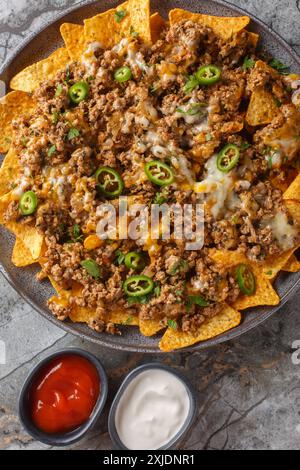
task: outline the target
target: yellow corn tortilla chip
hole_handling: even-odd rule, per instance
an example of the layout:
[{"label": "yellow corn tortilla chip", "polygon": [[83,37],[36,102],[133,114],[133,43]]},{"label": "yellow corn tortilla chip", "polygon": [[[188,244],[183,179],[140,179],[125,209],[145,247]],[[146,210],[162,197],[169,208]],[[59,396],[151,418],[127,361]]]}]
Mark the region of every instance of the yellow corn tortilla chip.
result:
[{"label": "yellow corn tortilla chip", "polygon": [[11,191],[11,186],[13,182],[13,179],[17,177],[19,170],[19,164],[18,157],[16,153],[12,147],[7,154],[4,160],[0,169],[0,196],[4,195]]},{"label": "yellow corn tortilla chip", "polygon": [[278,305],[280,301],[280,298],[272,286],[270,280],[266,277],[262,271],[262,266],[255,263],[252,263],[241,253],[233,251],[226,251],[212,250],[209,256],[213,260],[218,264],[230,268],[232,268],[242,263],[250,266],[256,279],[256,291],[254,295],[248,296],[241,294],[232,306],[238,310],[243,310],[251,307],[267,305]]},{"label": "yellow corn tortilla chip", "polygon": [[74,61],[80,61],[82,55],[85,49],[86,41],[84,30],[84,26],[76,24],[69,23],[65,23],[60,26],[60,31],[64,41],[70,57]]},{"label": "yellow corn tortilla chip", "polygon": [[9,93],[4,97],[0,101],[0,126],[1,130],[0,137],[0,152],[7,152],[10,148],[13,135],[12,121],[22,116],[29,116],[35,108],[35,103],[32,97],[28,94],[24,92],[20,91],[14,91]]},{"label": "yellow corn tortilla chip", "polygon": [[17,238],[16,241],[13,251],[12,256],[12,260],[13,264],[17,267],[26,267],[30,265],[34,264],[38,261],[34,259],[33,258],[31,254],[31,253],[21,240]]},{"label": "yellow corn tortilla chip", "polygon": [[270,280],[274,279],[281,270],[284,270],[284,268],[293,255],[294,252],[298,247],[295,248],[287,251],[278,256],[274,257],[271,259],[267,259],[263,265],[263,272],[266,277]]},{"label": "yellow corn tortilla chip", "polygon": [[260,37],[258,34],[252,32],[248,32],[247,30],[249,40],[251,44],[252,44],[255,49],[256,49],[257,45],[259,41]]},{"label": "yellow corn tortilla chip", "polygon": [[163,329],[165,327],[161,325],[160,321],[156,320],[140,320],[139,323],[140,331],[143,336],[149,337],[153,336]]},{"label": "yellow corn tortilla chip", "polygon": [[[121,39],[126,37],[129,38],[131,31],[131,20],[128,2],[125,2],[116,9],[112,9],[88,19],[84,20],[84,32],[87,45],[94,42],[100,43],[103,48],[110,48],[117,44]],[[119,22],[116,21],[116,12],[122,11],[127,12],[123,19]]]},{"label": "yellow corn tortilla chip", "polygon": [[250,22],[250,18],[246,16],[240,17],[221,17],[206,15],[202,14],[192,13],[188,11],[180,9],[174,9],[169,12],[169,17],[171,25],[175,24],[183,20],[190,20],[196,23],[204,25],[211,28],[217,36],[219,36],[226,40],[230,39],[233,35],[239,32],[248,26]]},{"label": "yellow corn tortilla chip", "polygon": [[155,43],[159,38],[163,30],[166,26],[166,22],[161,16],[159,13],[154,13],[150,18],[151,36],[152,42]]},{"label": "yellow corn tortilla chip", "polygon": [[70,57],[68,52],[66,48],[58,49],[52,54],[47,58],[43,60],[33,64],[26,68],[15,76],[11,81],[10,86],[13,90],[18,90],[26,92],[32,92],[36,90],[41,82],[52,79],[55,77],[58,71],[64,69],[70,61]]},{"label": "yellow corn tortilla chip", "polygon": [[285,200],[285,206],[286,206],[289,213],[292,217],[295,222],[300,226],[300,201],[298,200]]},{"label": "yellow corn tortilla chip", "polygon": [[283,271],[291,273],[295,273],[300,271],[300,263],[294,254],[293,254],[283,268]]},{"label": "yellow corn tortilla chip", "polygon": [[259,87],[254,90],[251,96],[250,103],[247,112],[246,117],[246,121],[250,126],[254,127],[268,124],[272,122],[274,118],[279,114],[279,110],[273,95],[263,87]]},{"label": "yellow corn tortilla chip", "polygon": [[283,195],[283,198],[286,200],[295,200],[300,201],[300,174],[299,174],[288,188]]},{"label": "yellow corn tortilla chip", "polygon": [[39,233],[37,229],[30,225],[24,224],[14,221],[5,222],[3,217],[9,205],[13,200],[12,193],[8,193],[0,198],[0,224],[2,224],[9,230],[14,233],[16,237],[20,239],[31,254],[31,255],[34,260],[38,260],[41,255],[42,251],[43,243],[43,235]]},{"label": "yellow corn tortilla chip", "polygon": [[215,337],[239,325],[241,321],[241,314],[228,305],[225,305],[221,313],[204,323],[200,328],[198,333],[194,335],[178,330],[176,330],[169,328],[165,333],[159,345],[162,351],[167,352],[186,347],[202,341],[205,341]]},{"label": "yellow corn tortilla chip", "polygon": [[69,315],[69,318],[75,323],[77,322],[82,323],[88,323],[96,317],[96,313],[95,310],[94,310],[84,307],[73,306]]},{"label": "yellow corn tortilla chip", "polygon": [[152,39],[151,35],[150,12],[150,0],[128,0],[128,7],[130,12],[131,22],[131,30],[137,32],[141,40],[147,44],[151,43],[151,39]]},{"label": "yellow corn tortilla chip", "polygon": [[300,122],[300,111],[295,107],[292,108],[290,113],[284,117],[285,123],[280,127],[275,127],[270,129],[266,132],[262,134],[262,139],[264,144],[280,151],[283,157],[287,157],[289,160],[297,156],[300,151],[300,140],[299,136]]}]

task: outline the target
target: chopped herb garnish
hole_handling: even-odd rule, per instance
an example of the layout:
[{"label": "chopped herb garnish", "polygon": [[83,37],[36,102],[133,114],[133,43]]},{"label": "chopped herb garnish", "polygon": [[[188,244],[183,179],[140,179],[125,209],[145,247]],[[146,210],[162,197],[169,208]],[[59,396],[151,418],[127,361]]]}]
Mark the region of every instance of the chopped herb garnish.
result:
[{"label": "chopped herb garnish", "polygon": [[152,297],[152,293],[147,295],[136,297],[128,297],[126,298],[127,302],[129,305],[137,303],[140,304],[144,305],[148,304]]},{"label": "chopped herb garnish", "polygon": [[188,94],[193,91],[193,90],[199,86],[199,84],[198,80],[195,75],[192,75],[188,77],[188,80],[183,89],[183,91],[187,94]]},{"label": "chopped herb garnish", "polygon": [[70,71],[70,67],[71,66],[67,65],[66,70],[66,83],[70,83],[69,82],[71,78]]},{"label": "chopped herb garnish", "polygon": [[161,292],[161,288],[158,284],[154,289],[154,295],[157,297],[159,297]]},{"label": "chopped herb garnish", "polygon": [[273,272],[274,271],[270,270],[266,272],[267,277],[268,276],[272,276]]},{"label": "chopped herb garnish", "polygon": [[247,56],[244,60],[244,62],[242,68],[245,70],[251,69],[255,66],[256,62],[256,61],[251,58]]},{"label": "chopped herb garnish", "polygon": [[54,153],[55,155],[56,149],[56,145],[52,145],[48,150],[47,155],[49,156],[47,157],[51,157]]},{"label": "chopped herb garnish", "polygon": [[177,108],[177,112],[183,114],[183,115],[194,116],[199,114],[203,114],[203,107],[207,106],[206,105],[206,103],[194,103],[186,110],[185,110],[182,108]]},{"label": "chopped herb garnish", "polygon": [[274,157],[270,156],[268,158],[268,168],[271,169],[273,168],[273,158]]},{"label": "chopped herb garnish", "polygon": [[86,270],[89,275],[95,279],[98,279],[100,276],[100,268],[98,264],[93,260],[92,259],[88,259],[86,260],[85,260],[80,263],[82,267]]},{"label": "chopped herb garnish", "polygon": [[116,10],[114,17],[115,15],[115,20],[117,23],[121,23],[124,18],[126,17],[127,13],[127,11],[125,10],[118,10],[117,12]]},{"label": "chopped herb garnish", "polygon": [[208,134],[206,134],[205,138],[206,142],[208,142],[212,140],[212,136],[209,132]]},{"label": "chopped herb garnish", "polygon": [[169,319],[167,320],[167,324],[171,329],[176,330],[177,330],[178,326],[177,322],[175,321],[177,320]]},{"label": "chopped herb garnish", "polygon": [[24,137],[22,137],[22,143],[23,147],[26,147],[27,145],[27,139]]},{"label": "chopped herb garnish", "polygon": [[133,37],[138,37],[139,33],[138,32],[134,30],[133,26],[131,26],[130,31],[130,35]]},{"label": "chopped herb garnish", "polygon": [[115,263],[120,266],[120,265],[124,263],[125,258],[125,254],[120,250],[117,250],[115,254],[116,255],[115,259]]},{"label": "chopped herb garnish", "polygon": [[122,322],[122,325],[130,325],[132,323],[133,319],[132,315],[131,317],[130,315],[126,320]]},{"label": "chopped herb garnish", "polygon": [[59,120],[60,113],[56,111],[52,113],[52,122],[53,124],[57,124]]},{"label": "chopped herb garnish", "polygon": [[74,224],[73,229],[73,236],[76,242],[80,242],[83,238],[83,235],[79,225],[78,224]]},{"label": "chopped herb garnish", "polygon": [[241,151],[244,151],[251,147],[252,146],[248,143],[249,142],[243,141],[240,146]]},{"label": "chopped herb garnish", "polygon": [[173,275],[175,275],[180,272],[184,271],[188,271],[189,267],[189,265],[187,261],[182,259],[174,264],[170,269],[168,272],[168,274]]},{"label": "chopped herb garnish", "polygon": [[157,192],[152,202],[152,204],[162,205],[163,204],[166,202],[167,202],[168,194],[168,190],[166,189],[168,188],[164,189],[160,192]]},{"label": "chopped herb garnish", "polygon": [[290,72],[290,66],[287,66],[280,61],[280,60],[273,58],[273,59],[269,61],[269,65],[274,69],[278,71],[280,74],[284,75],[288,75]]},{"label": "chopped herb garnish", "polygon": [[62,93],[63,91],[63,87],[60,83],[57,87],[55,95],[55,97],[59,97]]},{"label": "chopped herb garnish", "polygon": [[75,138],[79,137],[80,133],[77,128],[71,128],[68,133],[68,140],[71,140]]},{"label": "chopped herb garnish", "polygon": [[187,311],[189,311],[193,305],[196,305],[202,307],[206,307],[209,305],[207,301],[201,296],[200,295],[197,295],[193,296],[189,296],[187,301],[186,306]]},{"label": "chopped herb garnish", "polygon": [[278,99],[275,97],[274,96],[274,101],[277,107],[280,108],[282,106],[282,102]]}]

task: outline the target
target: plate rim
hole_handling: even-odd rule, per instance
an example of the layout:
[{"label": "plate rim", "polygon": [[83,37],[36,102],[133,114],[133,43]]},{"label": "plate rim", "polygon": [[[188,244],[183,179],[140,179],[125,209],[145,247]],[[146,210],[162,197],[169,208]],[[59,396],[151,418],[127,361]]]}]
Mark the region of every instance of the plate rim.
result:
[{"label": "plate rim", "polygon": [[[0,272],[9,284],[20,296],[25,301],[36,311],[53,324],[64,331],[75,336],[98,345],[121,351],[146,353],[153,354],[166,354],[156,346],[150,347],[149,345],[144,347],[139,345],[127,345],[109,342],[109,334],[105,340],[102,336],[96,337],[77,330],[72,323],[61,322],[43,308],[38,305],[28,294],[19,289],[14,280],[12,275],[8,272],[0,261]],[[226,342],[230,341],[242,336],[263,323],[269,318],[278,312],[286,303],[300,286],[300,272],[299,276],[280,300],[280,304],[263,312],[259,318],[256,318],[244,325],[244,330],[240,331],[238,327],[228,331],[209,340],[178,350],[171,352],[177,354],[205,350]],[[43,24],[28,36],[16,47],[14,51],[4,62],[0,67],[0,75],[3,75],[10,65],[27,46],[40,34],[54,24],[70,14],[80,10],[84,7],[95,4],[99,0],[82,0],[81,2],[53,15],[52,19]],[[293,59],[300,66],[300,58],[296,52],[279,33],[275,31],[263,21],[256,16],[245,9],[237,6],[225,0],[213,0],[215,6],[226,7],[235,13],[249,16],[254,24],[258,24],[263,29],[274,37]]]}]

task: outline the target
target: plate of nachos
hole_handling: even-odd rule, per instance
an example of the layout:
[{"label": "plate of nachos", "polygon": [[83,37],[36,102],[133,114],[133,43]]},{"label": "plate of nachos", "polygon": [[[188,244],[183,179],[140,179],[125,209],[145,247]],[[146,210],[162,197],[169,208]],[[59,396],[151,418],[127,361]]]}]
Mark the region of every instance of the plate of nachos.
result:
[{"label": "plate of nachos", "polygon": [[[89,2],[57,19],[20,47],[9,64],[4,65],[1,75],[8,92],[0,101],[0,151],[3,156],[0,177],[1,270],[13,286],[39,312],[68,331],[106,346],[132,351],[161,352],[202,349],[238,336],[262,322],[280,308],[298,285],[300,266],[297,256],[300,237],[300,87],[300,61],[286,43],[258,20],[223,2],[151,2],[147,0],[129,0],[121,5],[117,2]],[[203,209],[201,225],[190,214],[191,230],[195,238],[202,231],[201,246],[187,249],[188,235],[176,237],[180,209],[199,206]],[[155,206],[161,212],[173,204],[179,211],[168,213],[168,229],[162,216],[157,220],[154,235],[140,213]],[[104,225],[103,207],[110,207],[115,212],[104,235],[98,227]],[[121,204],[126,200],[128,214],[124,224]],[[143,232],[142,236],[128,236],[128,228],[134,224],[135,234]],[[135,220],[132,211],[137,205],[142,208]]]}]

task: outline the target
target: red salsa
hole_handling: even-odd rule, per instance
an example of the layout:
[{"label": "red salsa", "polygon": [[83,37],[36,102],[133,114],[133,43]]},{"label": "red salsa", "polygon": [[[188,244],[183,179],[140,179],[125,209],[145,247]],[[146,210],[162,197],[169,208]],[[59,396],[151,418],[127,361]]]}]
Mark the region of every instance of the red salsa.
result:
[{"label": "red salsa", "polygon": [[78,355],[71,354],[69,355],[64,355],[55,359],[46,365],[34,381],[31,387],[29,395],[29,401],[32,421],[42,431],[49,434],[61,434],[72,431],[77,428],[88,420],[93,410],[99,396],[100,390],[100,382],[98,373],[93,364],[86,359]]}]

